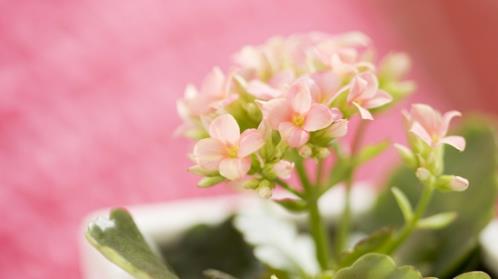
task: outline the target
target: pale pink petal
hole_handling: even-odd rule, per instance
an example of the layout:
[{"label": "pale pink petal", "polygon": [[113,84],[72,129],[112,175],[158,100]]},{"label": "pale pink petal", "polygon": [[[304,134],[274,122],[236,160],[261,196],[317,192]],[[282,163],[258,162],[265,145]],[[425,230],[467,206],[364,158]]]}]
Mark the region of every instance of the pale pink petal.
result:
[{"label": "pale pink petal", "polygon": [[301,114],[305,114],[310,110],[312,100],[311,95],[309,88],[310,85],[308,80],[301,79],[301,80],[297,82],[292,86],[291,91],[291,95],[289,96],[291,103],[292,108],[294,112]]},{"label": "pale pink petal", "polygon": [[207,138],[199,141],[195,144],[193,151],[193,155],[194,159],[198,165],[205,169],[210,170],[214,170],[218,169],[218,165],[223,158],[224,146],[219,140],[211,138]]},{"label": "pale pink petal", "polygon": [[290,70],[286,70],[276,74],[272,77],[268,83],[274,88],[280,89],[284,89],[287,86],[293,81],[294,77],[294,73]]},{"label": "pale pink petal", "polygon": [[384,105],[391,102],[393,99],[391,95],[384,91],[380,90],[379,90],[376,95],[372,98],[368,100],[363,103],[363,107],[370,109],[371,108],[376,108]]},{"label": "pale pink petal", "polygon": [[280,160],[280,161],[276,163],[273,167],[273,171],[279,178],[284,179],[289,179],[291,176],[294,166],[294,162],[292,162],[285,160]]},{"label": "pale pink petal", "polygon": [[264,140],[263,136],[261,132],[255,129],[248,129],[243,132],[240,139],[238,155],[240,157],[245,157],[255,152],[261,148],[264,144]]},{"label": "pale pink petal", "polygon": [[249,83],[246,88],[246,89],[250,94],[259,99],[264,100],[269,100],[276,97],[280,96],[282,93],[278,90],[269,86],[269,85],[258,80],[256,80],[249,82]]},{"label": "pale pink petal", "polygon": [[291,112],[290,105],[286,99],[282,98],[278,98],[265,102],[257,102],[261,105],[264,119],[268,122],[273,129],[278,129],[279,124],[284,121],[287,121],[290,117]]},{"label": "pale pink petal", "polygon": [[348,131],[348,120],[344,119],[340,119],[335,121],[334,121],[330,127],[328,129],[330,136],[337,138],[342,137],[346,135]]},{"label": "pale pink petal", "polygon": [[443,116],[442,124],[441,128],[440,133],[441,136],[445,136],[447,134],[451,120],[455,117],[460,117],[461,115],[462,114],[458,111],[448,111],[450,112],[446,112]]},{"label": "pale pink petal", "polygon": [[432,146],[432,139],[430,135],[425,129],[425,128],[418,123],[419,122],[414,122],[411,127],[410,131],[423,141],[430,146]]},{"label": "pale pink petal", "polygon": [[234,145],[238,143],[240,136],[240,129],[235,119],[232,115],[228,114],[223,114],[214,119],[209,126],[209,133],[211,137],[217,139],[226,144],[230,144]]},{"label": "pale pink petal", "polygon": [[463,137],[459,136],[448,136],[441,139],[441,143],[450,145],[457,149],[457,150],[462,151],[465,149],[466,143],[465,139]]},{"label": "pale pink petal", "polygon": [[284,122],[279,125],[278,131],[279,130],[281,136],[288,145],[292,147],[299,147],[303,145],[308,141],[309,137],[309,133],[302,129],[293,125],[292,123],[288,122]]},{"label": "pale pink petal", "polygon": [[249,158],[230,158],[228,159],[224,159],[220,162],[219,167],[219,171],[222,176],[230,180],[234,180],[242,178],[247,174],[251,166],[251,162]]},{"label": "pale pink petal", "polygon": [[377,94],[378,88],[378,80],[376,76],[372,73],[370,72],[367,72],[360,74],[361,79],[365,80],[367,85],[364,90],[362,94],[362,99],[367,100],[372,98]]},{"label": "pale pink petal", "polygon": [[223,95],[224,88],[225,82],[225,77],[223,73],[220,68],[216,67],[207,75],[202,84],[201,90],[202,94],[206,94],[212,96],[219,96]]},{"label": "pale pink petal", "polygon": [[334,122],[336,120],[337,120],[341,119],[343,116],[342,112],[339,109],[335,108],[331,108],[330,110],[332,114]]},{"label": "pale pink petal", "polygon": [[450,182],[450,186],[452,190],[457,191],[465,191],[469,186],[469,181],[465,178],[458,176],[453,176]]},{"label": "pale pink petal", "polygon": [[442,119],[440,114],[430,106],[423,104],[413,104],[411,111],[411,115],[414,121],[419,123],[425,129],[429,135],[439,135],[439,131],[441,130],[442,123]]},{"label": "pale pink petal", "polygon": [[331,111],[327,106],[320,104],[313,104],[310,109],[306,116],[305,121],[303,125],[303,129],[309,132],[316,131],[325,128],[330,125],[334,121],[334,117]]},{"label": "pale pink petal", "polygon": [[338,76],[332,72],[325,72],[321,73],[316,73],[311,76],[317,86],[319,90],[312,90],[311,92],[315,101],[322,103],[326,103],[335,95],[339,88],[340,84],[340,80]]},{"label": "pale pink petal", "polygon": [[353,102],[353,104],[357,109],[360,114],[360,116],[362,119],[369,120],[373,120],[373,116],[372,115],[369,111],[358,104],[359,103]]},{"label": "pale pink petal", "polygon": [[361,100],[361,97],[368,84],[367,85],[367,81],[358,76],[355,76],[351,82],[350,91],[348,95],[347,100],[350,104],[356,100]]}]

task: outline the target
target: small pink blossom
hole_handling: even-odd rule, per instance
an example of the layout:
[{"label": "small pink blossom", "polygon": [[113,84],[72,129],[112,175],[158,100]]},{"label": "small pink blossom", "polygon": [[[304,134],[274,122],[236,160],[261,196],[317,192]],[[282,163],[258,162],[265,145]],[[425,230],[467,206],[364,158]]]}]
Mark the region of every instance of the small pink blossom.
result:
[{"label": "small pink blossom", "polygon": [[222,176],[230,180],[234,180],[239,179],[245,176],[251,167],[251,160],[249,156],[261,148],[264,143],[263,137],[259,131],[255,129],[249,129],[240,134],[240,129],[235,119],[230,114],[223,114],[214,119],[209,126],[209,132],[210,138],[200,140],[194,147],[193,156],[197,164],[202,168],[212,171],[218,170]]},{"label": "small pink blossom", "polygon": [[415,135],[431,147],[435,147],[441,144],[449,144],[462,152],[465,148],[465,139],[460,136],[447,136],[450,122],[454,117],[461,116],[461,113],[457,111],[450,111],[442,115],[431,107],[423,104],[416,104],[412,106],[410,114],[405,113],[405,117],[409,126],[409,131]]},{"label": "small pink blossom", "polygon": [[373,117],[369,110],[375,108],[382,106],[392,101],[392,96],[386,92],[379,89],[378,81],[376,76],[370,72],[365,72],[354,77],[351,82],[350,89],[347,99],[348,104],[354,105],[360,114],[361,118],[364,119],[373,120]]},{"label": "small pink blossom", "polygon": [[178,111],[180,115],[184,119],[192,116],[197,117],[221,108],[230,103],[236,98],[236,95],[230,94],[232,77],[226,77],[219,68],[215,67],[205,78],[199,90],[193,85],[188,85],[185,90],[185,95],[184,99],[180,100],[177,105]]},{"label": "small pink blossom", "polygon": [[310,89],[314,102],[321,103],[327,105],[335,98],[340,88],[341,84],[341,80],[339,76],[334,73],[330,71],[320,72],[315,73],[310,76],[314,83],[311,84]]},{"label": "small pink blossom", "polygon": [[315,131],[323,129],[329,126],[334,121],[341,118],[341,113],[336,109],[331,109],[324,105],[314,102],[310,90],[310,84],[314,82],[308,78],[301,78],[292,85],[284,98],[278,98],[265,102],[261,102],[263,107],[263,114],[270,127],[279,131],[282,138],[290,147],[299,147],[305,144],[309,139],[309,133]]},{"label": "small pink blossom", "polygon": [[267,82],[260,80],[253,80],[248,83],[246,87],[246,90],[257,99],[262,100],[269,100],[275,98],[280,97],[294,79],[294,74],[290,71],[286,70],[276,74]]},{"label": "small pink blossom", "polygon": [[279,160],[273,167],[273,171],[276,175],[278,177],[282,179],[289,179],[294,168],[294,162],[292,162],[285,160]]}]

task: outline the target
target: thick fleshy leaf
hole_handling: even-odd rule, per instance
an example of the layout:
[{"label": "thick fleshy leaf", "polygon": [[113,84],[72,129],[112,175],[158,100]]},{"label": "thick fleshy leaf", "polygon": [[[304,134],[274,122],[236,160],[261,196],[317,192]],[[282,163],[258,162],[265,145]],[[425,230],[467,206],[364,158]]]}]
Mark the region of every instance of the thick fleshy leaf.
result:
[{"label": "thick fleshy leaf", "polygon": [[226,144],[230,144],[234,145],[238,144],[240,136],[240,130],[239,126],[237,122],[233,116],[229,114],[223,114],[214,119],[211,123],[209,127],[209,133],[211,137],[220,141]]},{"label": "thick fleshy leaf", "polygon": [[[455,273],[459,266],[476,246],[478,234],[487,224],[495,213],[494,208],[498,192],[496,179],[497,161],[497,152],[495,132],[492,124],[483,119],[479,119],[472,121],[467,121],[461,133],[467,141],[466,151],[460,152],[452,148],[445,148],[445,173],[460,175],[470,180],[470,187],[464,192],[435,192],[429,207],[426,216],[444,212],[456,212],[459,216],[449,226],[437,231],[417,231],[403,246],[396,256],[403,262],[413,264],[425,274],[444,278],[448,278]],[[366,231],[370,231],[387,226],[402,226],[403,218],[399,211],[395,200],[388,188],[395,185],[405,193],[411,204],[415,204],[420,194],[421,185],[410,169],[402,167],[396,171],[388,184],[386,189],[380,196],[373,210],[359,224]]]},{"label": "thick fleshy leaf", "polygon": [[358,259],[352,266],[341,269],[335,274],[334,279],[410,279],[423,279],[422,275],[411,266],[405,266],[397,267],[394,261],[388,256],[382,254],[370,253],[372,254],[367,254]]},{"label": "thick fleshy leaf", "polygon": [[345,252],[341,255],[338,263],[339,267],[346,267],[352,264],[361,257],[366,254],[373,252],[384,245],[393,235],[393,230],[388,228],[383,228],[374,232],[360,241],[350,250]]},{"label": "thick fleshy leaf", "polygon": [[110,217],[98,219],[91,223],[86,233],[86,237],[93,246],[108,259],[138,279],[177,279],[178,277],[172,272],[168,268],[159,257],[156,256],[148,246],[129,213],[124,209],[113,209],[110,213]]},{"label": "thick fleshy leaf", "polygon": [[468,272],[460,275],[454,278],[455,279],[491,279],[491,277],[487,274],[483,272],[477,271],[473,271],[475,272]]}]

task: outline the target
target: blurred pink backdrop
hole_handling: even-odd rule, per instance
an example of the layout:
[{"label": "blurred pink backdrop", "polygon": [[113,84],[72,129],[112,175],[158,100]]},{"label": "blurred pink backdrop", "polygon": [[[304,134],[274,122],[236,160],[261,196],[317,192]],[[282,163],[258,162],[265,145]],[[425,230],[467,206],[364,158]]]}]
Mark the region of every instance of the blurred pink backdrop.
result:
[{"label": "blurred pink backdrop", "polygon": [[[464,110],[480,109],[496,113],[497,100],[498,39],[496,33],[498,8],[496,2],[488,0],[458,4],[454,1],[326,1],[237,1],[221,0],[201,1],[119,0],[45,1],[5,1],[0,1],[0,210],[2,217],[0,228],[0,278],[80,278],[77,247],[81,219],[88,213],[97,208],[163,201],[193,196],[218,194],[228,191],[222,187],[199,191],[195,186],[197,178],[187,174],[189,142],[171,135],[181,120],[176,116],[175,101],[182,95],[185,83],[198,81],[215,65],[226,67],[232,53],[246,43],[259,43],[271,36],[318,30],[332,33],[356,30],[363,31],[373,38],[381,55],[392,49],[408,51],[414,58],[413,78],[418,82],[418,94],[409,101],[424,100],[443,109],[453,106]],[[403,141],[400,120],[396,111],[380,118],[370,129],[369,142],[389,137],[396,141]],[[391,152],[367,170],[375,177],[359,176],[374,182],[382,181],[382,172],[395,158]]]}]

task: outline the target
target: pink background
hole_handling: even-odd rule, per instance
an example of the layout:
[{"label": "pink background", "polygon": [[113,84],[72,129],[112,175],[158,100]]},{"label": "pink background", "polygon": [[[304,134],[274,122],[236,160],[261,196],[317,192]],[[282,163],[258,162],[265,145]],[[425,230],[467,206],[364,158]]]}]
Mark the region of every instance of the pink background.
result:
[{"label": "pink background", "polygon": [[[442,108],[455,107],[465,110],[479,109],[493,113],[497,112],[498,39],[496,35],[498,4],[493,0],[468,1],[402,1],[390,0],[368,1],[263,1],[197,0],[181,1],[140,0],[18,1],[0,0],[0,209],[2,220],[0,224],[0,278],[80,278],[77,244],[81,219],[88,213],[98,208],[169,200],[192,196],[217,194],[227,191],[221,187],[208,190],[195,189],[196,178],[186,173],[189,162],[186,156],[192,143],[171,134],[181,121],[176,115],[175,102],[182,94],[186,83],[200,81],[213,65],[227,66],[232,53],[246,43],[259,43],[273,35],[318,30],[332,33],[359,30],[371,35],[382,55],[389,50],[405,50],[414,57],[413,77],[419,84],[418,95],[411,100],[423,100]],[[370,142],[390,136],[394,141],[403,141],[397,111],[378,120],[370,129]],[[368,171],[375,174],[370,180],[381,181],[384,167],[375,163]],[[391,152],[379,160],[389,164],[394,157]]]}]

